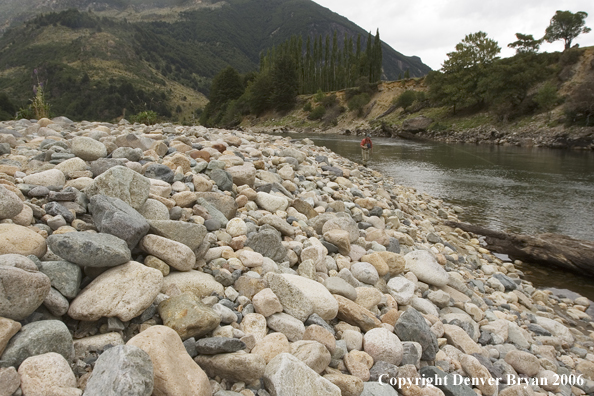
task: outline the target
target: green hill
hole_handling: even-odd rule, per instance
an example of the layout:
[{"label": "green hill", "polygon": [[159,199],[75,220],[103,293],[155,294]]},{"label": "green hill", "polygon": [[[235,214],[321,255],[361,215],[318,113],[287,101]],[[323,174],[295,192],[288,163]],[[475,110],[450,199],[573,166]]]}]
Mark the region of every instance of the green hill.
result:
[{"label": "green hill", "polygon": [[[32,95],[31,89],[38,79],[46,84],[47,97],[55,114],[62,114],[75,119],[97,119],[110,120],[122,115],[151,109],[163,116],[182,122],[191,122],[196,109],[204,106],[212,77],[229,64],[242,73],[257,70],[261,51],[281,43],[293,35],[330,35],[336,30],[339,37],[361,35],[366,39],[367,32],[345,18],[309,0],[229,0],[224,2],[189,0],[106,0],[100,3],[85,0],[38,1],[28,0],[0,2],[0,26],[5,29],[0,41],[0,92],[5,92],[14,103],[24,104]],[[383,78],[393,80],[408,69],[411,76],[423,76],[431,70],[419,58],[403,56],[383,42]]]}]

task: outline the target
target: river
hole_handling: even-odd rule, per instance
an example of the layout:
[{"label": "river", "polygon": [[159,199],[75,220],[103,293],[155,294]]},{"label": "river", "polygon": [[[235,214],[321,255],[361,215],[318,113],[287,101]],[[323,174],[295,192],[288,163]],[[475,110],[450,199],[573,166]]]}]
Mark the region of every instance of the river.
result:
[{"label": "river", "polygon": [[[373,155],[367,166],[395,179],[397,184],[411,187],[464,209],[459,220],[498,230],[532,235],[549,232],[562,234],[585,240],[594,240],[594,152],[481,145],[448,144],[433,142],[419,142],[394,138],[373,138]],[[520,267],[526,278],[538,287],[568,289],[594,300],[594,280],[572,275],[562,271],[525,264]],[[357,162],[361,160],[359,145],[361,137],[349,136],[288,134],[295,138],[309,137],[317,145],[324,146],[345,157]]]}]

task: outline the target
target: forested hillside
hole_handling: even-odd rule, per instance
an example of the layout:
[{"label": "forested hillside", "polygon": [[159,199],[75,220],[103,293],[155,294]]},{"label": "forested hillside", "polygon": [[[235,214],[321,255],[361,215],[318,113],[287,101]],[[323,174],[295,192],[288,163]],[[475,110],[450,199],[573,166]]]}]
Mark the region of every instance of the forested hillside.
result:
[{"label": "forested hillside", "polygon": [[[213,77],[228,65],[242,73],[257,71],[262,53],[294,36],[301,36],[303,40],[332,37],[336,31],[339,45],[344,45],[344,37],[355,42],[360,34],[364,41],[369,34],[343,17],[309,0],[230,0],[226,2],[171,0],[141,2],[136,0],[106,0],[102,2],[71,0],[31,2],[24,0],[20,2],[8,1],[0,4],[0,25],[13,24],[0,38],[0,89],[12,102],[21,106],[33,95],[31,88],[39,83],[45,84],[46,96],[53,113],[79,119],[111,120],[122,115],[150,110],[170,119],[190,123],[207,101],[202,94],[207,94]],[[381,78],[397,79],[399,75],[422,76],[431,70],[416,57],[406,57],[381,42],[383,57]],[[26,9],[28,16],[38,11],[51,11],[18,24],[23,17],[22,9]]]}]

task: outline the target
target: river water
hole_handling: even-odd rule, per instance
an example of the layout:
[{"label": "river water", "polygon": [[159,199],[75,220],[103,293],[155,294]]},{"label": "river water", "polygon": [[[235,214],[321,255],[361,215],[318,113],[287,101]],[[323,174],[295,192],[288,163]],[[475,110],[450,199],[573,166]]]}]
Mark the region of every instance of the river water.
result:
[{"label": "river water", "polygon": [[[367,166],[395,179],[397,184],[415,188],[450,204],[462,207],[465,211],[458,217],[463,221],[498,230],[532,235],[549,232],[562,234],[585,240],[594,240],[594,152],[481,145],[468,145],[410,141],[397,138],[373,138],[373,155]],[[550,287],[558,289],[570,289],[594,300],[594,280],[568,274],[562,271],[525,264],[520,268],[525,274],[525,278],[538,287]],[[318,146],[324,146],[345,157],[357,162],[362,162],[359,144],[361,137],[349,136],[289,134],[295,138],[310,137]]]}]

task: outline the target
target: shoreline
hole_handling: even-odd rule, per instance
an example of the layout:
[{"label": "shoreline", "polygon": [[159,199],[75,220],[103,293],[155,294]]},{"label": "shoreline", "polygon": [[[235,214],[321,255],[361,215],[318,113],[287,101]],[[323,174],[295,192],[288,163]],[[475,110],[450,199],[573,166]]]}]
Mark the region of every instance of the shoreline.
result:
[{"label": "shoreline", "polygon": [[[167,394],[208,396],[222,390],[245,395],[288,394],[369,395],[385,386],[378,382],[382,375],[413,379],[410,384],[395,387],[403,394],[466,395],[473,386],[484,395],[516,395],[526,391],[519,378],[534,378],[533,394],[585,394],[594,390],[594,320],[585,313],[591,303],[585,298],[566,299],[533,287],[513,263],[500,260],[469,233],[444,225],[445,220],[459,220],[450,206],[338,155],[308,139],[295,140],[265,134],[164,124],[149,126],[136,124],[76,123],[62,118],[51,120],[2,122],[0,126],[14,131],[0,135],[11,151],[0,156],[0,189],[4,218],[0,225],[0,276],[21,286],[0,291],[5,300],[16,302],[0,305],[0,314],[10,331],[0,337],[0,360],[12,387],[49,386],[49,381],[35,364],[62,364],[62,374],[74,380],[60,385],[74,392],[105,393],[125,369],[133,382]],[[436,387],[412,384],[421,375],[465,379]],[[554,375],[581,376],[583,383],[553,384]],[[84,249],[96,248],[96,254],[79,254]],[[67,279],[51,270],[56,265]],[[173,361],[167,351],[177,351]]]},{"label": "shoreline", "polygon": [[312,134],[342,135],[363,136],[367,133],[371,133],[374,137],[396,137],[408,140],[477,145],[478,144],[523,147],[527,148],[534,147],[542,148],[589,151],[594,149],[594,127],[576,127],[569,130],[562,128],[521,128],[517,129],[501,128],[489,125],[458,131],[453,130],[435,131],[408,131],[401,129],[391,128],[387,126],[382,128],[362,127],[354,131],[334,127],[325,129],[321,128],[278,127],[246,126],[244,130],[251,130],[266,133],[285,133],[290,130],[294,132]]}]

